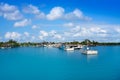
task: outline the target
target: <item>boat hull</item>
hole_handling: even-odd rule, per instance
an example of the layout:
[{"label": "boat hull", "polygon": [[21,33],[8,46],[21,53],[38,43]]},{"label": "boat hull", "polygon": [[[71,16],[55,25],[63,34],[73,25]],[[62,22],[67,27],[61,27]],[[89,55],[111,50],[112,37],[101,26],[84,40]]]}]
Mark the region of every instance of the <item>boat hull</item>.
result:
[{"label": "boat hull", "polygon": [[94,50],[86,50],[82,52],[83,54],[94,55],[98,54],[98,51]]},{"label": "boat hull", "polygon": [[75,49],[73,48],[65,48],[65,50],[69,51],[73,51]]}]

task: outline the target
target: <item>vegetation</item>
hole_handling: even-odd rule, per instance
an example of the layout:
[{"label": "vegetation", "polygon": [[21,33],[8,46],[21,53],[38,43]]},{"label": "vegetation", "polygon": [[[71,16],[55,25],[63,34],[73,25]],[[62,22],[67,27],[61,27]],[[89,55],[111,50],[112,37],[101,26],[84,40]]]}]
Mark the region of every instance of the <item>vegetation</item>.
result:
[{"label": "vegetation", "polygon": [[0,42],[0,47],[19,47],[20,46],[19,43],[16,42],[18,41],[10,40],[7,42]]},{"label": "vegetation", "polygon": [[[26,47],[31,46],[37,46],[37,47],[49,44],[55,44],[55,42],[45,42],[45,41],[40,43],[26,42],[22,43],[18,43],[18,42],[14,40],[10,40],[6,42],[0,42],[0,47],[12,47],[10,48],[22,46],[24,47],[25,45]],[[64,44],[70,44],[77,45],[78,44],[92,46],[107,46],[110,45],[108,46],[112,45],[110,46],[115,45],[120,45],[120,42],[102,42],[92,41],[88,39],[85,39],[85,40],[81,42],[77,41],[69,42],[64,42]]]}]

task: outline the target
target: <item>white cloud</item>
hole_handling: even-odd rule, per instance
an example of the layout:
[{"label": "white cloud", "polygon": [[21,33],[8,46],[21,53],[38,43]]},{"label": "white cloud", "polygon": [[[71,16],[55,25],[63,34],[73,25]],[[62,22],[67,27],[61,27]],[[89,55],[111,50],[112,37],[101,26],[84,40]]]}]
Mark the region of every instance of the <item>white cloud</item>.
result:
[{"label": "white cloud", "polygon": [[45,37],[49,35],[48,34],[46,31],[41,30],[40,33],[41,35]]},{"label": "white cloud", "polygon": [[91,20],[91,18],[84,15],[82,11],[78,9],[75,9],[73,12],[65,13],[65,9],[61,7],[56,7],[52,8],[52,9],[49,14],[46,15],[47,19],[50,20],[62,19],[67,20]]},{"label": "white cloud", "polygon": [[73,28],[69,31],[74,32],[79,32],[81,30],[80,26],[77,26]]},{"label": "white cloud", "polygon": [[61,35],[63,36],[65,40],[69,41],[74,40],[82,40],[87,38],[88,39],[95,40],[99,40],[100,38],[100,42],[103,38],[104,40],[106,37],[110,37],[110,35],[112,35],[113,38],[113,33],[111,34],[108,33],[112,32],[107,29],[109,29],[107,26],[107,28],[102,25],[97,26],[99,25],[94,25],[86,24],[88,25],[84,24],[79,24],[75,25],[75,23],[73,27],[69,27],[66,32],[65,30],[64,33]]},{"label": "white cloud", "polygon": [[42,36],[37,37],[41,40],[44,40],[44,37]]},{"label": "white cloud", "polygon": [[65,13],[65,9],[63,7],[57,6],[52,8],[49,14],[46,15],[46,14],[39,10],[40,9],[36,6],[34,6],[30,4],[30,5],[27,6],[23,8],[23,12],[31,14],[34,14],[36,18],[42,19],[53,20],[59,19],[72,20],[91,20],[91,18],[84,15],[82,11],[78,9],[76,9],[71,12]]},{"label": "white cloud", "polygon": [[0,15],[4,17],[5,19],[10,20],[19,20],[23,18],[23,16],[20,12],[16,6],[2,3],[0,5]]},{"label": "white cloud", "polygon": [[32,29],[37,29],[39,27],[35,25],[34,26],[33,24]]},{"label": "white cloud", "polygon": [[63,26],[68,27],[73,27],[75,25],[71,22],[63,24]]},{"label": "white cloud", "polygon": [[91,20],[91,18],[86,16],[84,16],[83,12],[81,10],[77,9],[76,8],[73,12],[67,13],[66,13],[64,17],[66,18],[64,19],[71,20]]},{"label": "white cloud", "polygon": [[15,39],[13,40],[17,39],[20,39],[21,35],[20,33],[14,32],[8,32],[5,34],[5,38],[8,39]]},{"label": "white cloud", "polygon": [[14,27],[23,27],[29,25],[31,22],[30,18],[28,21],[28,19],[24,19],[24,20],[17,22],[14,23]]},{"label": "white cloud", "polygon": [[31,39],[34,40],[35,40],[35,36],[32,36]]},{"label": "white cloud", "polygon": [[80,9],[75,9],[73,12],[74,15],[79,18],[83,18],[83,14],[82,11],[78,10]]},{"label": "white cloud", "polygon": [[[97,36],[101,37],[105,37],[107,35],[107,31],[101,28],[97,27],[91,27],[87,28],[86,26],[86,28],[84,27],[79,28],[81,27],[75,27],[77,28],[73,28],[75,29],[74,32],[76,32],[73,36],[76,37],[93,37],[93,36],[97,37]],[[77,31],[75,31],[75,30],[76,30]]]},{"label": "white cloud", "polygon": [[36,18],[41,19],[45,19],[46,17],[46,15],[42,12],[41,12],[35,16]]},{"label": "white cloud", "polygon": [[64,38],[54,30],[52,30],[49,32],[49,36],[50,36],[54,39],[60,40],[64,40]]},{"label": "white cloud", "polygon": [[23,12],[28,13],[34,14],[38,14],[40,12],[38,8],[39,7],[34,6],[30,4],[31,5],[27,5],[29,6],[23,8]]},{"label": "white cloud", "polygon": [[[40,11],[38,7],[30,4],[30,5],[24,7],[23,10],[24,13],[31,14],[35,15],[36,18],[41,19],[54,20],[58,19],[69,20],[91,20],[91,18],[84,15],[82,11],[78,9],[76,9],[71,12],[65,13],[65,9],[64,8],[59,6],[55,7],[52,8],[49,14],[45,14],[44,12]],[[2,16],[6,19],[11,20],[18,20],[23,19],[23,15],[21,13],[18,9],[17,6],[1,3],[0,6],[0,16]]]},{"label": "white cloud", "polygon": [[115,30],[116,32],[120,33],[120,27],[116,27]]},{"label": "white cloud", "polygon": [[46,38],[47,36],[48,38],[48,33],[46,31],[42,30],[40,32],[39,39],[42,40]]},{"label": "white cloud", "polygon": [[24,34],[27,38],[28,37],[30,36],[28,32],[24,32]]},{"label": "white cloud", "polygon": [[53,38],[58,39],[62,39],[62,36],[59,34],[55,34]]},{"label": "white cloud", "polygon": [[11,13],[4,13],[3,17],[4,15],[4,19],[5,18],[8,20],[19,20],[23,18],[23,17],[17,9],[16,11],[15,11]]},{"label": "white cloud", "polygon": [[45,19],[45,14],[38,9],[39,8],[35,6],[30,4],[30,5],[27,6],[23,8],[23,12],[31,14],[33,14],[37,17],[35,18],[44,19]]},{"label": "white cloud", "polygon": [[49,35],[54,36],[57,32],[55,30],[51,30],[49,33]]},{"label": "white cloud", "polygon": [[84,16],[83,12],[81,10],[77,9],[76,8],[73,12],[73,13],[78,19],[85,20],[91,20],[91,18],[86,16]]},{"label": "white cloud", "polygon": [[0,12],[12,12],[18,9],[16,8],[18,7],[11,5],[8,4],[4,3],[6,4],[2,3],[0,5]]},{"label": "white cloud", "polygon": [[58,19],[62,17],[64,13],[64,8],[60,7],[56,7],[52,8],[52,9],[48,15],[47,16],[48,21],[49,20],[53,20]]},{"label": "white cloud", "polygon": [[64,36],[63,38],[62,35],[57,33],[55,30],[52,30],[48,32],[41,30],[40,33],[41,34],[37,37],[41,40],[45,40],[52,41],[58,40],[56,41],[60,40],[58,41],[63,41],[64,40]]},{"label": "white cloud", "polygon": [[102,29],[99,27],[91,27],[90,30],[91,32],[100,33],[107,33],[107,31]]}]

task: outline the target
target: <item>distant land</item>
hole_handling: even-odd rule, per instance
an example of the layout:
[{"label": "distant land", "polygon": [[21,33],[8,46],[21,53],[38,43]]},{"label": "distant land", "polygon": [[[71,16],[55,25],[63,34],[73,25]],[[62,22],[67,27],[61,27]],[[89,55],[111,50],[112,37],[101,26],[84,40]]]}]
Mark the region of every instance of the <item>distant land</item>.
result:
[{"label": "distant land", "polygon": [[81,45],[96,46],[111,46],[120,45],[120,42],[102,42],[92,41],[88,39],[84,39],[86,40],[80,42],[79,41],[65,42],[56,42],[58,43],[54,42],[47,42],[45,41],[37,43],[39,42],[24,42],[20,43],[16,41],[11,39],[12,40],[10,40],[6,42],[0,42],[0,47],[2,48],[3,47],[7,47],[5,48],[10,47],[10,48],[21,47],[19,46],[24,47],[22,46],[27,47],[31,46],[40,47],[46,45],[59,44],[65,44],[78,45],[78,44]]}]

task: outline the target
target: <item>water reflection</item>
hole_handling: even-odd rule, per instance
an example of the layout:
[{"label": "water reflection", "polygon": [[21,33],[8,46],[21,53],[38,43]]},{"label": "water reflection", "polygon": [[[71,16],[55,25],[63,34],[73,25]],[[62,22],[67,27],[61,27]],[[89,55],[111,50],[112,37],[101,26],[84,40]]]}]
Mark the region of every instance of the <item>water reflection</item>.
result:
[{"label": "water reflection", "polygon": [[97,59],[97,55],[87,55],[87,60],[89,61],[93,59]]},{"label": "water reflection", "polygon": [[75,52],[71,50],[70,51],[66,51],[67,54],[70,55],[68,54],[73,54]]}]

